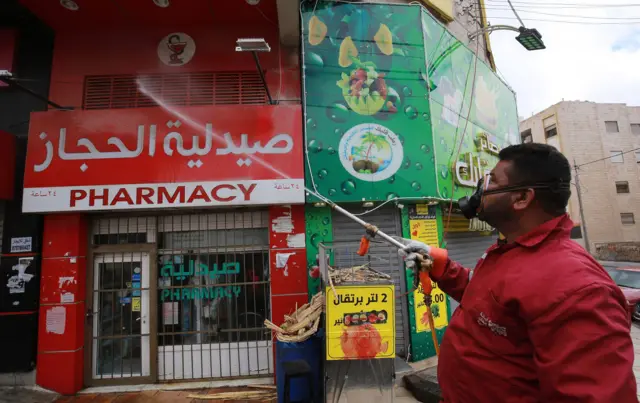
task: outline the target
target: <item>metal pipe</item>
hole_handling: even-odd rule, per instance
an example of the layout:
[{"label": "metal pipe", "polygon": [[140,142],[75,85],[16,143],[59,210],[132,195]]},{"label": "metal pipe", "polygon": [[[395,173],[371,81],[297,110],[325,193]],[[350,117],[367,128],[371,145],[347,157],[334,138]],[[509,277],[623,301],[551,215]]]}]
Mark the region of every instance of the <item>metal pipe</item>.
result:
[{"label": "metal pipe", "polygon": [[262,81],[264,87],[266,91],[269,102],[269,104],[273,105],[273,100],[270,93],[266,80],[265,76],[263,71],[256,51],[251,51],[252,54],[255,62]]},{"label": "metal pipe", "polygon": [[[365,228],[368,228],[370,224],[356,216],[332,202],[331,201],[330,205],[333,209],[342,214],[361,225]],[[375,235],[380,237],[398,248],[402,249],[406,246],[389,235],[379,230],[377,230]]]}]

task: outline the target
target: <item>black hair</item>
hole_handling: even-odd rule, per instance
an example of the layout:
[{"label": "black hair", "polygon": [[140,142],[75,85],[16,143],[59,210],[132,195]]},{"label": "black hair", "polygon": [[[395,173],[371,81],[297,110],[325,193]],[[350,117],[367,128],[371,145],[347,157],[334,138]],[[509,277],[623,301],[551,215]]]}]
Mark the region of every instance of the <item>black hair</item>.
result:
[{"label": "black hair", "polygon": [[556,216],[564,214],[571,194],[570,184],[571,180],[571,166],[566,157],[554,147],[546,144],[531,143],[508,146],[499,152],[499,160],[511,162],[512,166],[508,173],[510,185],[535,186],[535,198],[546,213]]}]

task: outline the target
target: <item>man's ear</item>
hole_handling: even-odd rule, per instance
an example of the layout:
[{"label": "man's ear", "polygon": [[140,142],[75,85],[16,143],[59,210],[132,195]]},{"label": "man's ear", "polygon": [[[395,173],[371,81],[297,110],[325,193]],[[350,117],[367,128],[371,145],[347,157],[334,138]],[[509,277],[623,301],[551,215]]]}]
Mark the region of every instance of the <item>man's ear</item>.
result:
[{"label": "man's ear", "polygon": [[523,210],[529,207],[533,203],[535,196],[535,189],[526,189],[528,190],[521,191],[516,193],[515,201],[512,207],[516,210]]}]

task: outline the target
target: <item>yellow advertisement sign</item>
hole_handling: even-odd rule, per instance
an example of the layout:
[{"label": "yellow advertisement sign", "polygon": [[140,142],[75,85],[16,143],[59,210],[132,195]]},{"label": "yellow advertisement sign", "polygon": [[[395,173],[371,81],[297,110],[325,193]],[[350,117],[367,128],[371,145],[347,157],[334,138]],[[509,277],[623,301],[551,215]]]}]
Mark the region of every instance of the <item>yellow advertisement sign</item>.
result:
[{"label": "yellow advertisement sign", "polygon": [[395,357],[395,301],[393,285],[381,285],[377,286],[335,286],[336,296],[331,287],[326,287],[326,348],[327,360],[349,360],[391,358]]},{"label": "yellow advertisement sign", "polygon": [[[435,246],[439,245],[439,239],[436,219],[409,219],[411,235],[411,239],[417,240],[426,244]],[[431,294],[432,300],[432,313],[434,317],[434,324],[437,329],[443,328],[448,325],[447,305],[447,299],[445,293],[439,288],[435,282],[432,282],[432,290]],[[424,295],[421,285],[414,293],[414,309],[416,321],[416,331],[417,333],[430,331],[426,306],[424,300]]]}]

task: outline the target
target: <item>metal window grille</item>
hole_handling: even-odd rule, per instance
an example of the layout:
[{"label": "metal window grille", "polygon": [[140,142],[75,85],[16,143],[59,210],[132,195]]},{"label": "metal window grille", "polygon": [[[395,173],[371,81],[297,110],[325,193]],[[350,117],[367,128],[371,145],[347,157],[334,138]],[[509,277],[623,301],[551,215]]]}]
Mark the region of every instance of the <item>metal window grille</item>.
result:
[{"label": "metal window grille", "polygon": [[83,110],[153,107],[158,103],[147,94],[150,94],[166,105],[175,106],[223,105],[240,104],[267,104],[267,95],[258,72],[248,71],[241,72],[201,72],[143,75],[112,75],[90,76],[85,77],[83,100]]},{"label": "metal window grille", "polygon": [[232,212],[133,217],[95,217],[92,226],[92,240],[94,248],[93,311],[93,378],[98,380],[119,378],[148,377],[162,381],[263,376],[273,374],[271,334],[263,325],[265,319],[270,318],[270,304],[268,215],[266,211],[237,210]]}]

